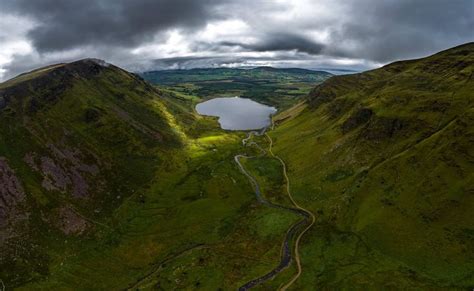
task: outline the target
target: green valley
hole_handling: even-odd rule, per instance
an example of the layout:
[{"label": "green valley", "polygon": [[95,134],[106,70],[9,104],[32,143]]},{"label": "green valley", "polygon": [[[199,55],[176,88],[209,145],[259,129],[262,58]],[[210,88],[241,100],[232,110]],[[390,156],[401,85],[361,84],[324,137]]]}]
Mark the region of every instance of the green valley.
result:
[{"label": "green valley", "polygon": [[[262,67],[251,69],[204,69],[157,71],[134,74],[101,60],[89,59],[54,65],[28,72],[0,84],[0,280],[8,290],[235,290],[275,269],[284,256],[286,240],[291,258],[286,266],[269,278],[250,286],[257,290],[302,290],[468,289],[474,287],[474,219],[471,214],[474,203],[474,43],[468,43],[422,59],[396,62],[374,70],[342,76],[316,71]],[[196,104],[214,97],[237,95],[280,108],[265,133],[221,130],[216,117],[200,116],[195,109]]]},{"label": "green valley", "polygon": [[[252,147],[242,148],[243,133],[222,131],[213,118],[198,116],[193,108],[200,98],[151,87],[139,77],[99,60],[88,59],[68,64],[61,64],[27,73],[1,84],[2,107],[2,194],[9,198],[2,202],[2,249],[0,277],[7,288],[32,289],[76,289],[171,288],[177,286],[207,289],[235,288],[273,266],[278,259],[281,239],[287,228],[297,217],[261,206],[256,200],[249,183],[232,159],[237,152],[256,154],[260,150]],[[282,187],[282,180],[268,181],[277,196]]]}]

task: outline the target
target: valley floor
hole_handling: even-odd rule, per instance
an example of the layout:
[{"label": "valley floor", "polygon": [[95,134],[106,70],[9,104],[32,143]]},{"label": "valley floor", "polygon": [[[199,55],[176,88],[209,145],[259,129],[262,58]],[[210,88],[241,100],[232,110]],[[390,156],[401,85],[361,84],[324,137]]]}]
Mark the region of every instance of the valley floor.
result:
[{"label": "valley floor", "polygon": [[[280,162],[267,154],[262,156],[259,146],[243,146],[241,141],[246,133],[224,131],[218,128],[216,119],[199,116],[193,138],[188,137],[183,125],[176,122],[175,128],[186,140],[185,150],[177,150],[169,154],[168,158],[157,170],[158,174],[150,185],[128,197],[109,221],[96,223],[97,234],[87,239],[70,239],[56,242],[64,252],[59,252],[52,256],[49,276],[44,280],[31,282],[19,289],[60,289],[69,287],[82,290],[101,289],[157,289],[169,290],[182,288],[211,290],[226,289],[236,289],[245,283],[266,273],[277,266],[280,259],[280,249],[288,228],[299,220],[298,215],[264,206],[257,201],[251,185],[233,159],[236,154],[258,156],[253,159],[242,160],[242,164],[257,180],[267,200],[290,208],[293,204],[286,194],[285,181]],[[275,288],[291,280],[297,270],[293,264],[274,279],[263,284],[259,288]],[[253,136],[248,142],[268,148],[268,139],[264,136]],[[186,106],[194,104],[187,101]]]}]

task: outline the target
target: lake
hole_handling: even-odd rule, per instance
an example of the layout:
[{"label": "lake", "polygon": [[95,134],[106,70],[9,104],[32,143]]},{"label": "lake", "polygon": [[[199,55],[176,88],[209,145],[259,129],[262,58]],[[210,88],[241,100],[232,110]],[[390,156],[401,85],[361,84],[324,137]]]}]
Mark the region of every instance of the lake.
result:
[{"label": "lake", "polygon": [[213,116],[219,117],[218,121],[222,129],[229,130],[250,130],[263,128],[271,124],[270,115],[275,113],[277,110],[273,107],[258,103],[250,99],[237,97],[224,97],[222,98],[216,98],[197,104],[196,109],[197,112],[202,115]]}]

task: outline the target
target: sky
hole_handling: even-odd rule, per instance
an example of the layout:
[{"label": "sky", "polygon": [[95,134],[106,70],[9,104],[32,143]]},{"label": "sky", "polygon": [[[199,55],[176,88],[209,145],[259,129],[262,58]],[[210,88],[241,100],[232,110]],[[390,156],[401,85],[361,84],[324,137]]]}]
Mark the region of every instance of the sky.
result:
[{"label": "sky", "polygon": [[297,67],[313,69],[344,69],[361,71],[381,66],[397,60],[421,57],[464,43],[474,41],[474,0],[245,0],[23,0],[0,0],[0,80],[4,80],[26,71],[53,63],[66,62],[89,57],[102,59],[132,71],[205,67],[231,67],[254,66]]}]

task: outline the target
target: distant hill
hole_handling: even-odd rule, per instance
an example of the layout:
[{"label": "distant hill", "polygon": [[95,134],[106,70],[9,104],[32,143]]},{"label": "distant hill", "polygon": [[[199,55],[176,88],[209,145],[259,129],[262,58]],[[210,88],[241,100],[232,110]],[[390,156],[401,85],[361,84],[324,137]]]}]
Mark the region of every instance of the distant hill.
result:
[{"label": "distant hill", "polygon": [[294,194],[299,202],[317,214],[317,224],[305,239],[302,251],[305,271],[298,283],[298,287],[311,286],[321,289],[421,289],[454,288],[468,289],[474,287],[474,217],[472,213],[474,204],[474,43],[469,43],[422,59],[396,62],[378,69],[358,74],[333,77],[312,90],[306,102],[280,115],[278,127],[274,133],[276,151],[288,164]]},{"label": "distant hill", "polygon": [[308,82],[316,82],[321,81],[333,75],[324,71],[318,71],[296,68],[278,68],[261,66],[263,67],[258,67],[245,69],[239,68],[198,68],[186,70],[184,69],[151,71],[142,73],[141,76],[152,83],[170,85],[183,82],[192,82],[201,81],[220,80],[239,77],[243,78],[264,79],[274,79],[285,78]]},{"label": "distant hill", "polygon": [[162,86],[167,86],[169,89],[174,90],[187,94],[195,95],[205,99],[224,96],[238,96],[250,98],[255,100],[282,108],[287,108],[305,96],[314,85],[322,82],[333,75],[324,71],[316,71],[294,68],[255,67],[257,68],[209,68],[182,70],[171,70],[144,72],[140,75],[149,82]]}]

